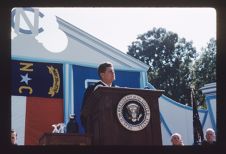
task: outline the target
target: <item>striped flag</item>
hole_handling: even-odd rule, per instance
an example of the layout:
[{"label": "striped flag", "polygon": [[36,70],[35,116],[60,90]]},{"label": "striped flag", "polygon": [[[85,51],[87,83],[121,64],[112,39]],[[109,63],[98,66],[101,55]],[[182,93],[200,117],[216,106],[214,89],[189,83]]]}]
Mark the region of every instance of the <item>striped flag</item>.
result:
[{"label": "striped flag", "polygon": [[39,143],[39,138],[46,132],[51,132],[53,128],[51,125],[58,123],[63,122],[63,99],[62,68],[62,64],[44,63],[32,62],[24,61],[20,61],[12,60],[12,82],[11,87],[12,93],[11,102],[11,128],[17,131],[18,137],[18,145],[35,145]]}]

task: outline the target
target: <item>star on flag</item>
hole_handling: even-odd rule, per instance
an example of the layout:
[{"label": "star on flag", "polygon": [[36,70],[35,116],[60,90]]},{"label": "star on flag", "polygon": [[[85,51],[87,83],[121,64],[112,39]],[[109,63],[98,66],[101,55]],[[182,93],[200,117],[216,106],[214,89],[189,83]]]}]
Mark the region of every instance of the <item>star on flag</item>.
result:
[{"label": "star on flag", "polygon": [[21,80],[20,82],[25,82],[26,84],[27,85],[28,85],[28,81],[33,79],[28,77],[28,73],[25,74],[27,75],[20,75],[22,79]]}]

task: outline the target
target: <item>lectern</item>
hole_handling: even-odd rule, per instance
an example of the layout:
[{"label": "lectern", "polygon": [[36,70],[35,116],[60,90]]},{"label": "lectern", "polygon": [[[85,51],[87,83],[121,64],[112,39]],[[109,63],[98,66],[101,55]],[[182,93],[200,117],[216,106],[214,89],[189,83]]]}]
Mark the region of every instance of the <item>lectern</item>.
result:
[{"label": "lectern", "polygon": [[88,134],[91,134],[92,138],[92,144],[95,145],[162,145],[162,141],[160,121],[160,117],[158,99],[164,91],[162,90],[136,89],[134,88],[100,87],[96,90],[95,90],[85,103],[82,113],[86,119],[87,131]]},{"label": "lectern", "polygon": [[67,133],[68,134],[60,133],[44,133],[42,137],[39,140],[39,144],[42,145],[90,145],[91,143],[90,137],[87,135],[74,134],[74,133],[69,134]]}]

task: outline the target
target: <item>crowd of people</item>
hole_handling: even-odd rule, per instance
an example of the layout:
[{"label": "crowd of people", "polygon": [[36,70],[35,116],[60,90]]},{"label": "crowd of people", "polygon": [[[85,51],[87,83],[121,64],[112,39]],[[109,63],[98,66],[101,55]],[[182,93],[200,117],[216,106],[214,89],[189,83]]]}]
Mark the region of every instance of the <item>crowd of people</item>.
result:
[{"label": "crowd of people", "polygon": [[[216,143],[216,138],[215,131],[211,128],[207,128],[205,134],[205,139],[198,145],[215,145]],[[182,146],[184,145],[181,134],[177,133],[173,133],[171,136],[171,142],[173,146]]]}]

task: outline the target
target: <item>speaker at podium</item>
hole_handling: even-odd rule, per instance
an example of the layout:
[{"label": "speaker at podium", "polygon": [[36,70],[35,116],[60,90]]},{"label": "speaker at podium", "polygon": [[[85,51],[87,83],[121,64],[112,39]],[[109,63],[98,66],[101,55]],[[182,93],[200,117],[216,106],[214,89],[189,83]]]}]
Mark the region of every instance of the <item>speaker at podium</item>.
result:
[{"label": "speaker at podium", "polygon": [[165,90],[154,90],[144,89],[130,88],[108,87],[98,87],[90,96],[84,103],[84,107],[81,113],[82,117],[85,119],[85,123],[87,132],[91,137],[91,144],[94,145],[162,145],[162,141],[160,121],[160,117],[158,99],[162,94]]}]

